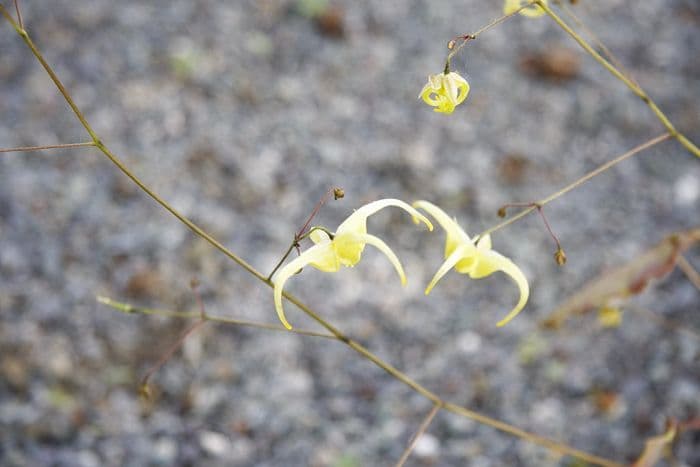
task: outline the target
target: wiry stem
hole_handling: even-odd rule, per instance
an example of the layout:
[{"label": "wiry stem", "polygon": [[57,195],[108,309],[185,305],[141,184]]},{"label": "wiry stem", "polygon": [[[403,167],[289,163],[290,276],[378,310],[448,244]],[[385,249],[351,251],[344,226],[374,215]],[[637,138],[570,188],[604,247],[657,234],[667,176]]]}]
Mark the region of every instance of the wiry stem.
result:
[{"label": "wiry stem", "polygon": [[525,209],[512,217],[482,232],[480,236],[492,233],[513,223],[538,209],[538,205],[541,207],[560,197],[583,184],[589,180],[611,168],[613,166],[629,158],[642,151],[670,138],[671,134],[667,133],[651,139],[646,142],[641,144],[627,152],[603,164],[597,168],[558,191],[543,199],[532,204],[529,208]]},{"label": "wiry stem", "polygon": [[[197,312],[190,312],[174,311],[135,306],[124,302],[117,301],[107,297],[101,296],[96,296],[97,301],[123,313],[130,314],[136,313],[146,315],[154,315],[173,318],[187,319],[201,317],[201,310]],[[327,338],[337,340],[336,336],[331,334],[312,331],[295,328],[288,330],[284,327],[280,325],[261,323],[252,321],[235,319],[206,313],[202,319],[220,324],[233,325],[255,328],[274,331],[291,332],[301,335],[305,335],[315,337]]]},{"label": "wiry stem", "polygon": [[162,367],[182,345],[188,337],[206,322],[205,320],[199,320],[188,327],[179,337],[176,342],[171,345],[168,349],[150,369],[145,374],[141,381],[141,391],[146,394],[149,394],[148,384],[152,375]]},{"label": "wiry stem", "polygon": [[[518,9],[506,15],[496,18],[473,33],[457,36],[448,42],[448,47],[451,51],[447,56],[445,68],[445,73],[448,73],[450,69],[450,64],[452,57],[462,49],[469,41],[477,39],[480,34],[494,27],[509,18],[517,14],[522,10],[534,4],[536,0],[532,0],[525,4]],[[457,46],[454,45],[459,38],[463,41]]]},{"label": "wiry stem", "polygon": [[602,56],[581,36],[577,33],[565,22],[544,2],[540,0],[534,2],[539,6],[568,34],[590,55],[613,75],[621,81],[650,108],[668,131],[670,135],[677,139],[685,148],[695,156],[700,157],[700,149],[690,140],[677,130],[666,115],[639,85],[626,76],[617,68]]},{"label": "wiry stem", "polygon": [[630,72],[623,66],[621,62],[594,32],[588,27],[581,20],[565,2],[560,0],[555,0],[555,2],[562,11],[573,20],[577,27],[581,28],[592,40],[595,44],[605,55],[607,59],[638,87],[639,85]]},{"label": "wiry stem", "polygon": [[680,255],[677,260],[677,265],[695,287],[700,291],[700,274],[693,266],[684,256]]},{"label": "wiry stem", "polygon": [[71,143],[50,145],[36,146],[32,146],[9,148],[0,148],[0,153],[19,152],[24,152],[44,150],[51,149],[63,149],[85,147],[94,147],[96,146],[94,142],[90,141],[91,142],[75,143]]},{"label": "wiry stem", "polygon": [[402,467],[411,454],[418,440],[426,431],[430,424],[441,408],[440,405],[435,404],[430,411],[426,416],[419,427],[418,431],[415,433],[409,442],[409,444],[403,453],[396,465],[396,467]]},{"label": "wiry stem", "polygon": [[24,30],[23,20],[21,12],[19,5],[19,0],[14,0],[14,4],[16,11],[18,23],[20,28]]}]

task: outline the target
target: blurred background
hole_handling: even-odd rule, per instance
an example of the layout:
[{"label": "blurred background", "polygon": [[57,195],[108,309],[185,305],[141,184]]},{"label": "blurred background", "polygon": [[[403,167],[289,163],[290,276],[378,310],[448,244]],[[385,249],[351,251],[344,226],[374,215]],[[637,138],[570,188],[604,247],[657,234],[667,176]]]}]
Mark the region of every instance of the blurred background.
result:
[{"label": "blurred background", "polygon": [[[333,229],[358,206],[378,198],[427,199],[445,208],[471,235],[495,224],[500,205],[543,198],[600,164],[665,131],[649,109],[548,19],[512,18],[465,47],[452,64],[472,85],[468,100],[449,116],[436,113],[417,98],[428,75],[442,71],[449,38],[474,31],[501,14],[501,1],[154,0],[21,1],[26,28],[106,144],[156,192],[261,271],[270,272],[322,194],[332,186],[345,188],[345,199],[327,204],[313,222]],[[0,464],[10,466],[302,465],[344,467],[395,464],[431,403],[336,341],[208,323],[152,378],[153,400],[144,402],[137,393],[139,380],[190,323],[182,320],[123,314],[95,302],[96,295],[172,310],[197,309],[189,281],[198,277],[207,313],[276,324],[271,291],[194,235],[141,192],[97,151],[90,148],[0,155]],[[593,315],[576,318],[560,332],[541,331],[537,323],[592,277],[635,256],[670,233],[696,226],[700,217],[700,161],[669,140],[635,156],[544,208],[568,255],[568,265],[558,268],[552,257],[555,247],[538,217],[530,216],[493,235],[494,247],[520,265],[531,282],[528,308],[504,329],[494,326],[517,301],[517,288],[501,273],[476,282],[451,271],[427,299],[422,290],[442,261],[443,234],[415,228],[406,213],[386,209],[370,219],[370,231],[384,238],[404,263],[410,282],[403,289],[387,259],[369,248],[359,266],[330,275],[308,268],[288,282],[288,289],[338,327],[442,397],[517,426],[624,463],[640,454],[645,438],[662,432],[666,416],[687,420],[700,416],[700,294],[679,270],[633,301],[692,332],[680,333],[630,311],[619,328],[601,329]],[[583,0],[573,7],[689,138],[700,143],[700,6],[693,0]],[[6,21],[0,25],[0,148],[89,140],[48,77]],[[571,465],[537,446],[443,411],[435,419],[407,464],[440,466]],[[698,433],[685,433],[674,450],[681,466],[700,464]],[[296,327],[318,329],[301,312],[287,304],[287,317]],[[699,268],[700,254],[697,247],[686,258]]]}]

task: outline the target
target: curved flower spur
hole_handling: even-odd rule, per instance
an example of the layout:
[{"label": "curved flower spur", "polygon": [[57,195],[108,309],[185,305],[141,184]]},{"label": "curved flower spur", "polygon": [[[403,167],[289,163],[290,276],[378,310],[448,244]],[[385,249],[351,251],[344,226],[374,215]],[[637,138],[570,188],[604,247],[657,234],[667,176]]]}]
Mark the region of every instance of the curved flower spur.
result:
[{"label": "curved flower spur", "polygon": [[517,304],[506,317],[497,323],[499,327],[505,325],[511,320],[524,308],[529,296],[529,285],[523,273],[510,259],[491,249],[491,239],[489,234],[480,238],[471,239],[457,223],[438,207],[428,201],[415,201],[413,206],[430,214],[443,228],[446,232],[446,241],[444,254],[445,260],[438,270],[425,290],[427,296],[436,284],[453,267],[457,272],[468,275],[473,279],[480,279],[486,277],[495,272],[501,271],[510,276],[518,285],[520,292],[520,298]]},{"label": "curved flower spur", "polygon": [[276,310],[280,320],[287,329],[293,329],[285,317],[282,304],[283,287],[287,280],[305,266],[310,265],[324,272],[337,272],[341,266],[352,267],[360,261],[362,252],[367,244],[374,246],[387,256],[399,275],[402,285],[406,284],[406,278],[402,265],[394,253],[383,240],[367,233],[366,221],[369,216],[386,207],[392,206],[400,208],[412,215],[416,223],[421,222],[425,223],[432,232],[433,227],[429,220],[415,209],[406,203],[396,199],[383,199],[364,205],[358,209],[337,227],[335,234],[319,227],[312,227],[309,236],[315,245],[305,251],[295,259],[284,266],[277,272],[272,280],[274,285],[274,301]]}]

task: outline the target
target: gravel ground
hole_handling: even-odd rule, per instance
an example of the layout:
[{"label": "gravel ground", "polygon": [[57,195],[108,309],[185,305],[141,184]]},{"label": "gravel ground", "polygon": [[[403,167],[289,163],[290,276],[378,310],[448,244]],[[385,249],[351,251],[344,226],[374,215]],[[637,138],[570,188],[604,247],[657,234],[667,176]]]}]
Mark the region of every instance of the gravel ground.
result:
[{"label": "gravel ground", "polygon": [[[269,272],[325,189],[341,185],[347,197],[323,208],[316,222],[333,228],[357,206],[378,198],[429,199],[447,209],[473,234],[499,221],[494,212],[504,203],[542,198],[607,160],[664,131],[649,109],[546,19],[513,18],[471,43],[453,63],[471,82],[470,98],[450,116],[436,114],[416,98],[428,74],[441,71],[449,37],[476,30],[500,13],[501,1],[333,1],[322,22],[300,12],[313,1],[122,0],[22,1],[27,28],[102,139],[159,194],[257,268]],[[137,393],[138,381],[189,324],[184,320],[121,314],[95,302],[98,293],[140,305],[183,310],[197,307],[188,282],[197,276],[208,313],[276,323],[271,291],[192,234],[138,190],[94,149],[1,154],[0,166],[0,464],[8,466],[310,465],[339,467],[389,465],[397,461],[431,404],[338,342],[254,329],[205,324],[153,378],[153,401],[143,401]],[[700,212],[700,163],[675,142],[665,142],[627,161],[545,208],[570,261],[561,269],[552,261],[553,243],[534,215],[493,235],[495,248],[514,259],[529,277],[532,294],[525,312],[503,329],[494,325],[517,299],[513,285],[499,274],[477,283],[450,272],[427,299],[421,290],[441,262],[442,234],[426,235],[398,210],[373,216],[369,228],[393,247],[405,265],[410,283],[402,290],[387,259],[370,251],[357,268],[330,275],[309,269],[289,282],[289,289],[334,324],[443,397],[509,423],[619,461],[631,461],[670,415],[685,420],[700,416],[699,338],[665,328],[639,314],[627,313],[622,328],[601,329],[587,316],[557,334],[538,331],[537,322],[596,273],[630,258],[669,233],[697,225]],[[575,8],[689,138],[700,142],[700,7],[693,0],[584,0]],[[0,147],[86,141],[83,129],[17,35],[4,21],[0,29]],[[539,447],[454,415],[439,413],[407,464],[419,466],[572,465]],[[700,294],[679,271],[633,301],[696,332],[700,329]],[[700,465],[700,438],[687,432],[675,446],[679,465]],[[288,317],[297,327],[316,328],[289,304]],[[559,69],[548,70],[540,63],[555,52]],[[687,258],[700,268],[697,247]]]}]

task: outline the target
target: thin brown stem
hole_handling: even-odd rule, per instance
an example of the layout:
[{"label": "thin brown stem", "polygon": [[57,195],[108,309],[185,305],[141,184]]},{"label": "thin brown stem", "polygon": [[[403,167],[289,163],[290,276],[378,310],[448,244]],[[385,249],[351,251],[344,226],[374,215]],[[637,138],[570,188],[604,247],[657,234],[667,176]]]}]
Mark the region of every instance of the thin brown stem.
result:
[{"label": "thin brown stem", "polygon": [[96,146],[94,142],[90,141],[91,142],[75,143],[60,144],[37,146],[31,146],[11,148],[0,148],[0,153],[19,152],[26,152],[43,150],[54,149],[64,149],[84,147],[94,147]]},{"label": "thin brown stem", "polygon": [[274,275],[277,271],[282,265],[291,253],[294,248],[298,248],[298,241],[294,240],[290,245],[284,254],[275,266],[267,277],[267,280],[271,280]]},{"label": "thin brown stem", "polygon": [[183,344],[186,339],[195,331],[207,321],[204,320],[199,320],[191,325],[181,334],[177,340],[160,358],[147,372],[141,380],[141,387],[147,392],[148,384],[152,375],[162,367]]},{"label": "thin brown stem", "polygon": [[539,201],[510,218],[482,232],[480,236],[492,233],[509,225],[524,217],[537,209],[537,205],[543,206],[551,202],[583,184],[596,176],[601,174],[615,165],[647,149],[668,139],[673,135],[665,133],[637,146],[629,151],[603,164],[597,168],[558,191]]},{"label": "thin brown stem", "polygon": [[14,0],[14,4],[16,11],[18,24],[21,29],[24,29],[23,19],[19,5],[19,0]]},{"label": "thin brown stem", "polygon": [[441,408],[441,406],[435,403],[430,411],[423,420],[417,432],[413,436],[410,440],[408,445],[398,462],[397,461],[396,467],[402,467],[413,451],[418,440],[426,431],[430,424]]},{"label": "thin brown stem", "polygon": [[504,217],[507,209],[512,207],[531,208],[535,208],[538,212],[548,232],[551,237],[555,242],[558,249],[560,250],[562,249],[561,244],[558,238],[551,227],[543,210],[543,206],[536,202],[530,202],[528,203],[509,203],[502,206],[498,211],[500,217]]},{"label": "thin brown stem", "polygon": [[274,275],[279,269],[291,253],[292,250],[296,248],[298,253],[300,249],[300,242],[305,239],[309,237],[313,231],[318,230],[325,232],[329,238],[333,239],[335,234],[324,227],[318,226],[314,226],[308,231],[302,234],[296,233],[294,238],[292,242],[288,248],[285,253],[272,270],[267,277],[267,280],[270,281]]},{"label": "thin brown stem", "polygon": [[324,194],[321,198],[317,203],[312,211],[306,221],[298,232],[296,233],[295,238],[298,241],[301,236],[304,235],[314,217],[317,215],[322,206],[326,203],[330,196],[336,192],[337,188],[332,188],[327,191]]},{"label": "thin brown stem", "polygon": [[623,467],[624,464],[619,463],[575,449],[544,437],[530,433],[508,424],[494,420],[477,413],[458,405],[450,403],[445,403],[444,409],[473,420],[527,441],[546,447],[551,451],[563,455],[568,455],[593,464],[605,467]]},{"label": "thin brown stem", "polygon": [[[522,10],[534,4],[536,0],[532,0],[525,4],[515,11],[509,14],[500,16],[501,17],[496,18],[476,31],[470,34],[466,34],[454,37],[453,39],[449,41],[448,46],[451,50],[447,57],[445,70],[449,73],[450,63],[453,56],[457,53],[470,41],[477,39],[479,35],[501,23],[511,17],[517,14]],[[459,38],[463,41],[455,47],[454,45]]]},{"label": "thin brown stem", "polygon": [[700,291],[700,274],[686,258],[680,255],[677,260],[677,265],[681,270],[687,277],[692,284]]},{"label": "thin brown stem", "polygon": [[337,188],[332,188],[327,191],[324,194],[317,203],[304,224],[299,231],[295,233],[294,238],[289,247],[267,277],[267,280],[270,281],[274,275],[295,248],[296,248],[298,253],[300,250],[300,241],[303,237],[311,222],[328,199],[330,195],[336,192]]},{"label": "thin brown stem", "polygon": [[35,45],[27,32],[17,23],[12,18],[3,5],[0,5],[0,12],[14,28],[21,37],[45,70],[74,113],[95,143],[99,148],[100,142],[98,137],[91,127],[82,113],[75,103],[65,87],[56,74],[46,61]]},{"label": "thin brown stem", "polygon": [[192,279],[190,283],[192,289],[196,299],[199,311],[199,316],[202,321],[207,321],[207,315],[205,309],[204,302],[201,295],[199,291],[199,281],[196,279]]}]

